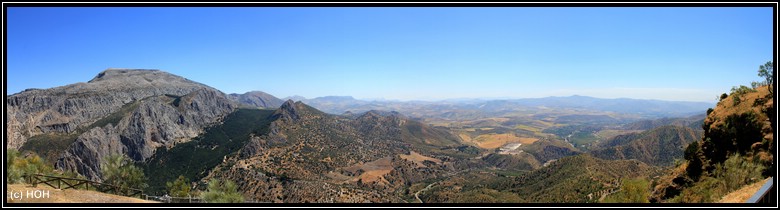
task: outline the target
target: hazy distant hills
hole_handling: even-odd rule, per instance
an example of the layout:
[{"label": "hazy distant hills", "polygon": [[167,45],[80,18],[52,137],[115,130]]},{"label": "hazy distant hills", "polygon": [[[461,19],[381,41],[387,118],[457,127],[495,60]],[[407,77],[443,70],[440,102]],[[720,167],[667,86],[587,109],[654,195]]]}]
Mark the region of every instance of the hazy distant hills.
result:
[{"label": "hazy distant hills", "polygon": [[260,91],[252,91],[242,94],[238,94],[234,93],[228,95],[228,98],[241,104],[247,106],[251,107],[270,108],[274,109],[279,107],[284,101],[274,96],[264,92]]},{"label": "hazy distant hills", "polygon": [[649,130],[658,127],[666,125],[673,125],[677,126],[688,127],[697,130],[702,130],[702,125],[706,116],[705,112],[701,114],[695,115],[689,117],[683,118],[664,118],[649,120],[642,120],[631,123],[621,126],[623,129],[630,130]]},{"label": "hazy distant hills", "polygon": [[567,97],[552,97],[529,99],[518,99],[512,101],[520,105],[533,106],[543,106],[553,108],[577,108],[604,111],[608,111],[620,113],[634,113],[646,116],[665,117],[686,116],[703,113],[703,111],[714,106],[714,103],[698,102],[690,102],[670,101],[654,100],[632,99],[625,98],[611,99],[605,99],[575,95]]},{"label": "hazy distant hills", "polygon": [[[454,110],[458,112],[478,111],[486,113],[499,113],[524,109],[544,109],[557,108],[612,112],[626,114],[634,114],[644,117],[658,118],[663,117],[686,117],[691,115],[702,114],[705,110],[715,105],[711,103],[631,99],[624,98],[614,99],[605,99],[574,95],[575,96],[518,99],[504,100],[449,100],[432,102],[428,101],[368,101],[355,99],[349,96],[330,96],[301,100],[316,108],[329,113],[338,114],[346,112],[362,112],[374,110],[396,111],[417,117],[434,116],[435,110]],[[437,113],[443,116],[447,113]]]}]

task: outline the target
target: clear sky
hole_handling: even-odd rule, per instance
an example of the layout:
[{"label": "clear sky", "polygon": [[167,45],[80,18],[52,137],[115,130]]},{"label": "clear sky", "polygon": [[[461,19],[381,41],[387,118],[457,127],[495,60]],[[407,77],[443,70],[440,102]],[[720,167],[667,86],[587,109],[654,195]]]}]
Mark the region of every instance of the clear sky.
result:
[{"label": "clear sky", "polygon": [[48,88],[87,81],[106,68],[136,68],[159,69],[214,87],[226,93],[241,93],[254,90],[265,91],[280,98],[295,95],[309,98],[332,95],[350,95],[357,98],[414,99],[430,100],[452,98],[514,98],[583,95],[606,98],[628,98],[715,102],[716,97],[734,86],[760,80],[757,74],[758,66],[773,59],[772,8],[663,8],[377,8],[34,8],[9,7],[7,11],[7,96],[29,88]]}]

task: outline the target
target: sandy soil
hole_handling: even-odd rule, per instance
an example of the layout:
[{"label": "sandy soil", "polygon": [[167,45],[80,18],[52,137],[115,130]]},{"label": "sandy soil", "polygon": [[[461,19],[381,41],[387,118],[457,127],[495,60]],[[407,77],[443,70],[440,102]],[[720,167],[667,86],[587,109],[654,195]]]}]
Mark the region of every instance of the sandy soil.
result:
[{"label": "sandy soil", "polygon": [[45,185],[38,185],[36,188],[26,184],[15,184],[13,185],[7,185],[7,189],[8,195],[6,199],[7,203],[159,203],[154,201],[149,201],[141,199],[121,196],[93,191],[68,189],[64,190],[55,189]]},{"label": "sandy soil", "polygon": [[762,185],[771,179],[771,177],[766,179],[746,186],[728,194],[723,197],[718,203],[744,203],[759,190]]},{"label": "sandy soil", "polygon": [[488,149],[494,149],[502,146],[508,143],[521,143],[525,145],[529,145],[539,140],[535,138],[519,137],[513,134],[485,134],[479,136],[473,140],[473,143],[477,144],[478,147]]},{"label": "sandy soil", "polygon": [[400,154],[399,156],[404,159],[410,161],[414,162],[417,164],[417,168],[420,168],[427,167],[422,163],[426,160],[434,162],[438,164],[440,164],[442,161],[438,159],[433,158],[422,155],[411,150],[410,155]]}]

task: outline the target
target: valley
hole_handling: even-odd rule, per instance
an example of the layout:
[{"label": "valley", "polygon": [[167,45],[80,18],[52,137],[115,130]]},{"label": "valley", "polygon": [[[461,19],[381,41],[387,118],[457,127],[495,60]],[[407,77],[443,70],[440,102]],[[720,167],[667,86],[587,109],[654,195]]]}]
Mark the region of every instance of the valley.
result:
[{"label": "valley", "polygon": [[[289,203],[316,202],[426,203],[461,202],[557,203],[562,202],[589,203],[613,199],[627,181],[638,179],[660,182],[685,160],[684,153],[688,145],[703,138],[703,125],[709,105],[689,102],[647,103],[631,99],[602,99],[580,96],[508,100],[479,100],[426,102],[364,101],[348,97],[301,98],[282,100],[264,92],[254,91],[243,94],[225,94],[207,86],[156,70],[105,70],[90,82],[44,90],[27,91],[7,97],[11,122],[8,131],[17,135],[6,146],[43,157],[56,171],[72,173],[93,180],[105,179],[104,160],[116,154],[128,157],[145,174],[146,194],[155,195],[171,194],[170,183],[178,177],[191,181],[183,184],[194,192],[204,193],[212,180],[231,180],[246,201]],[[85,94],[78,91],[84,88],[103,89],[102,83],[113,84],[128,81],[146,81],[156,85],[127,85],[108,94]],[[643,104],[664,107],[679,107],[673,112],[666,112],[647,107],[645,112],[637,112],[621,105],[643,106]],[[172,84],[150,78],[168,78],[186,85]],[[47,103],[23,103],[19,101],[39,102],[40,98],[47,98]],[[37,118],[43,115],[57,118]]]}]

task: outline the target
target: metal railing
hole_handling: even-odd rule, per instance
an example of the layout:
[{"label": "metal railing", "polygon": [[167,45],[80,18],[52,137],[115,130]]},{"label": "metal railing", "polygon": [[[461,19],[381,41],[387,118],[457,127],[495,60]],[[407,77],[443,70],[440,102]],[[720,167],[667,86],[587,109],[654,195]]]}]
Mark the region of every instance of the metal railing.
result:
[{"label": "metal railing", "polygon": [[762,185],[762,187],[752,196],[745,202],[750,203],[776,203],[776,198],[777,198],[775,185],[774,185],[773,181],[773,177],[770,177],[768,181]]}]

